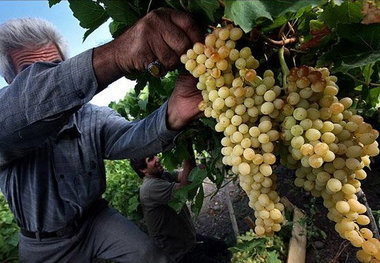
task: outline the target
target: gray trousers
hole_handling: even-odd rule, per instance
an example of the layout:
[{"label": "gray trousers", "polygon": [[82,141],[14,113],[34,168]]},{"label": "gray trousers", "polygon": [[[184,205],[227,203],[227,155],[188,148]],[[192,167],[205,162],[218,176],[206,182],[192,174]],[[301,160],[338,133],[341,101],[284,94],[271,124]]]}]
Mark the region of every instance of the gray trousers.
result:
[{"label": "gray trousers", "polygon": [[66,237],[41,239],[40,242],[36,239],[26,237],[20,234],[19,245],[20,262],[57,262],[84,263],[91,262],[96,258],[112,260],[118,262],[137,262],[141,263],[145,262],[158,263],[171,262],[154,244],[152,240],[133,223],[124,217],[114,209],[107,207],[98,214],[86,220],[76,235]]}]

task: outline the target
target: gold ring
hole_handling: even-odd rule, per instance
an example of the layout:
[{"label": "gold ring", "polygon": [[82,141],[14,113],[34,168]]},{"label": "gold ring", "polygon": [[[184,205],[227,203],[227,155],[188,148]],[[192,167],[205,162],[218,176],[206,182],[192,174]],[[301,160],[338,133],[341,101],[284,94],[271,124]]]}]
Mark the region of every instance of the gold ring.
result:
[{"label": "gold ring", "polygon": [[162,66],[161,63],[157,60],[154,61],[149,64],[147,69],[150,74],[155,77],[159,77],[160,75],[161,70]]}]

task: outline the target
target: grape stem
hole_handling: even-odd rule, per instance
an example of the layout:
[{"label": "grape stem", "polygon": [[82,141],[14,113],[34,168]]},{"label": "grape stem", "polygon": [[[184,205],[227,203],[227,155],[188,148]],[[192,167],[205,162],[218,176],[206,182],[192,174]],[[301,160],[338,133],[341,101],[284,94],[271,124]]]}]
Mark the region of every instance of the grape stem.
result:
[{"label": "grape stem", "polygon": [[357,195],[359,200],[366,206],[367,210],[367,212],[366,213],[370,220],[370,227],[375,237],[379,240],[380,238],[378,227],[377,228],[376,222],[371,209],[368,204],[368,202],[365,193],[362,191],[364,190],[360,190]]},{"label": "grape stem", "polygon": [[223,9],[225,6],[224,2],[222,0],[218,0],[218,2]]},{"label": "grape stem", "polygon": [[297,39],[296,37],[286,38],[282,40],[274,40],[263,35],[260,36],[267,42],[277,46],[283,46],[288,44],[293,43],[297,41]]},{"label": "grape stem", "polygon": [[332,263],[337,262],[338,259],[343,252],[350,244],[351,243],[347,240],[344,240],[340,245],[340,246],[338,250],[338,251],[334,257],[329,263]]},{"label": "grape stem", "polygon": [[362,84],[364,84],[370,86],[380,87],[380,84],[374,83],[371,82],[367,83],[366,82],[359,79],[353,75],[347,72],[343,73],[347,75],[356,81]]},{"label": "grape stem", "polygon": [[149,13],[152,2],[152,0],[150,0],[148,5],[146,13]]},{"label": "grape stem", "polygon": [[279,50],[279,59],[281,67],[281,69],[283,77],[283,88],[286,88],[286,83],[287,85],[286,79],[290,72],[285,60],[284,55],[284,46],[282,46]]}]

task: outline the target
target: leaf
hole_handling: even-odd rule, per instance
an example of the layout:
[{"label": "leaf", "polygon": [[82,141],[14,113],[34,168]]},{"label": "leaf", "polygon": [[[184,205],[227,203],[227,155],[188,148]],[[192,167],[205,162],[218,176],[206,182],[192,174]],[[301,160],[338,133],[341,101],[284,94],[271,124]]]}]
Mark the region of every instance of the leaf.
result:
[{"label": "leaf", "polygon": [[361,4],[360,1],[345,1],[339,6],[332,3],[326,6],[321,14],[318,19],[324,22],[331,28],[335,28],[339,24],[343,24],[360,23],[363,16],[361,13],[362,2]]},{"label": "leaf", "polygon": [[279,259],[279,253],[276,251],[270,251],[269,253],[268,251],[267,260],[266,262],[269,263],[279,263],[283,262]]},{"label": "leaf", "polygon": [[209,127],[214,130],[215,125],[216,123],[214,119],[210,118],[202,118],[200,121],[205,125]]},{"label": "leaf", "polygon": [[187,200],[188,196],[188,192],[191,185],[187,185],[177,190],[173,191],[172,198],[169,200],[168,205],[178,213],[180,212],[182,208],[185,204]]},{"label": "leaf", "polygon": [[368,52],[358,53],[350,55],[344,55],[343,54],[342,59],[346,59],[350,61],[346,63],[343,61],[340,66],[332,68],[332,73],[341,72],[346,73],[355,68],[362,67],[380,60],[380,49],[379,51],[373,52]]},{"label": "leaf", "polygon": [[370,64],[367,64],[362,70],[365,81],[366,84],[367,82],[367,84],[371,82],[371,77],[374,72],[373,66],[374,68],[374,63]]},{"label": "leaf", "polygon": [[[281,16],[290,15],[287,13],[291,13],[295,14],[301,9],[318,5],[320,5],[327,1],[323,0],[318,0],[304,1],[300,0],[296,1],[292,0],[275,0],[269,1],[263,0],[247,1],[243,1],[225,0],[225,16],[231,19],[245,31],[246,33],[252,30],[255,25],[256,25],[258,20],[263,21],[267,20],[272,21]],[[279,24],[284,23],[285,19],[281,18],[275,22]]]},{"label": "leaf", "polygon": [[335,62],[336,68],[333,68],[333,72],[342,72],[346,73],[350,70],[355,68],[364,66],[368,64],[377,62],[380,58],[380,24],[367,25],[357,24],[341,24],[336,28],[336,33],[339,38],[339,42],[332,47],[330,51],[327,52],[319,58],[318,63],[319,65],[322,60],[325,64],[330,61]]},{"label": "leaf", "polygon": [[52,6],[57,4],[61,2],[61,0],[51,0],[47,1],[49,2],[49,8],[53,7]]},{"label": "leaf", "polygon": [[72,11],[74,16],[80,21],[80,26],[84,28],[89,29],[85,33],[83,40],[84,42],[87,37],[90,34],[95,30],[101,25],[108,20],[109,17],[103,7],[96,2],[89,0],[83,0],[79,1],[73,0],[69,0],[69,5]]},{"label": "leaf", "polygon": [[216,21],[215,16],[217,14],[217,10],[220,6],[218,2],[214,0],[190,0],[189,3],[188,10],[192,13],[193,13],[195,18],[196,17],[201,18],[205,16],[208,18],[209,22],[213,23]]},{"label": "leaf", "polygon": [[377,88],[373,88],[369,89],[368,98],[369,101],[368,101],[372,107],[379,108],[380,106],[380,87],[375,87]]},{"label": "leaf", "polygon": [[123,32],[124,32],[127,27],[127,25],[114,21],[112,21],[109,25],[109,30],[113,38],[115,38],[121,34]]},{"label": "leaf", "polygon": [[174,153],[172,151],[168,151],[163,153],[162,154],[161,162],[164,167],[171,171],[175,169],[177,167],[177,163],[175,159]]},{"label": "leaf", "polygon": [[189,181],[190,181],[197,184],[202,183],[205,178],[207,177],[207,173],[206,169],[200,169],[199,167],[195,167],[191,172],[189,176]]},{"label": "leaf", "polygon": [[225,0],[225,16],[233,21],[243,29],[246,33],[252,30],[256,23],[256,20],[260,18],[265,18],[269,20],[273,21],[271,14],[267,11],[265,6],[262,1],[243,1]]},{"label": "leaf", "polygon": [[138,103],[139,106],[142,111],[146,111],[147,106],[148,102],[148,100],[139,100]]},{"label": "leaf", "polygon": [[138,19],[138,16],[131,7],[128,1],[122,0],[102,0],[105,5],[105,9],[108,14],[113,20],[117,22],[122,23],[128,26],[132,26]]},{"label": "leaf", "polygon": [[177,9],[179,10],[183,9],[183,6],[182,6],[180,1],[176,0],[165,0],[166,4],[173,8],[173,9]]},{"label": "leaf", "polygon": [[193,211],[196,217],[198,216],[201,210],[203,204],[204,196],[204,190],[202,185],[200,185],[198,193],[196,196],[194,204],[192,207],[192,211]]}]

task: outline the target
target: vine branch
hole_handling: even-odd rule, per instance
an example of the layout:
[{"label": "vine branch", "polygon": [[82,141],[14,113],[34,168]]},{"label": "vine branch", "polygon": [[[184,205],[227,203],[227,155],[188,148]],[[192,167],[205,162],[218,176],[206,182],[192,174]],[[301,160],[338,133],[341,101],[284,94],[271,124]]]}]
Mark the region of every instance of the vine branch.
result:
[{"label": "vine branch", "polygon": [[367,210],[367,212],[366,212],[370,220],[370,227],[375,237],[379,240],[380,238],[378,227],[377,228],[376,222],[371,209],[369,206],[365,193],[364,194],[363,190],[360,190],[357,195],[359,200],[366,206]]},{"label": "vine branch", "polygon": [[345,74],[352,78],[354,80],[364,85],[372,86],[376,87],[380,87],[380,84],[369,82],[371,83],[365,83],[367,82],[358,79],[358,78],[351,74],[347,72],[345,72]]},{"label": "vine branch", "polygon": [[284,46],[282,46],[279,50],[279,59],[280,61],[281,69],[283,76],[283,87],[286,88],[286,79],[290,72],[285,60],[284,55]]}]

